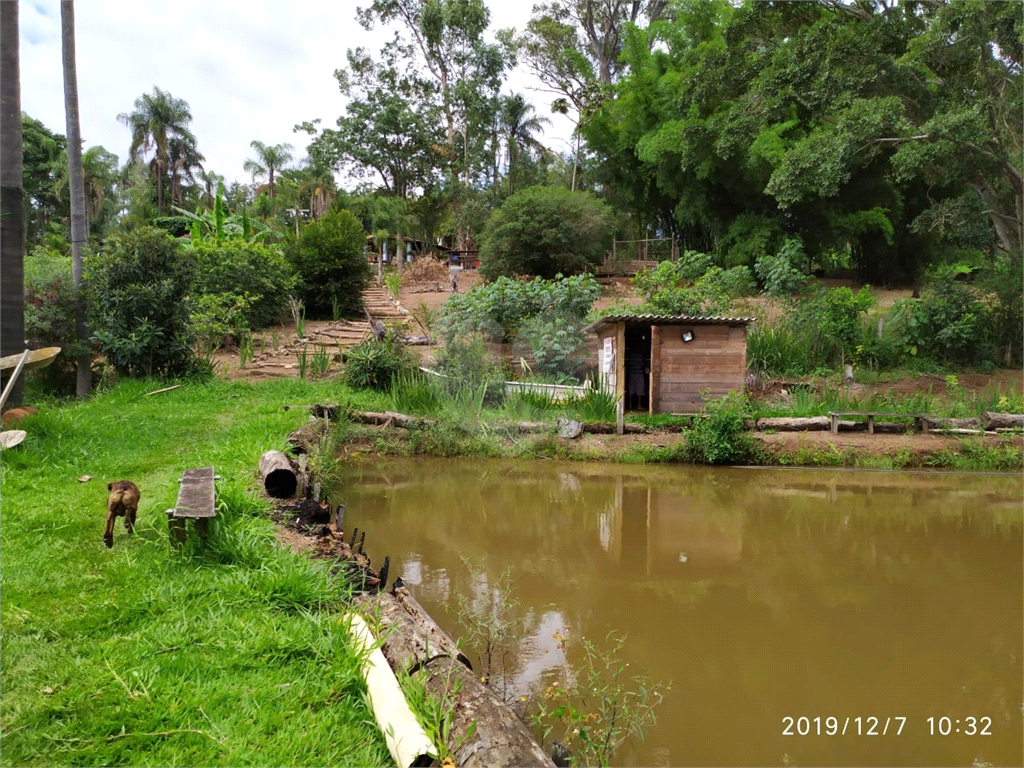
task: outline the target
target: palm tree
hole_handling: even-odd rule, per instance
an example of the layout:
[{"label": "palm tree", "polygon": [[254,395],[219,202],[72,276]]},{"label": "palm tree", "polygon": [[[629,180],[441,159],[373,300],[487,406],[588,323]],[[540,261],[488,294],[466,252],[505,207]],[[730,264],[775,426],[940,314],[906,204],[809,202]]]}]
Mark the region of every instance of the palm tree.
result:
[{"label": "palm tree", "polygon": [[[81,153],[81,166],[83,173],[83,178],[85,209],[89,226],[94,234],[98,234],[106,202],[113,198],[115,186],[118,182],[118,157],[101,146],[93,146]],[[69,159],[65,150],[55,163],[54,191],[57,201],[63,201],[71,188]]]},{"label": "palm tree", "polygon": [[133,160],[140,161],[152,150],[154,154],[151,164],[157,184],[157,201],[158,213],[162,216],[164,207],[163,182],[171,163],[170,156],[171,139],[176,138],[190,143],[193,148],[197,141],[188,127],[192,120],[189,104],[154,86],[153,94],[144,94],[135,101],[133,113],[120,113],[116,118],[132,130],[132,139],[129,153]]},{"label": "palm tree", "polygon": [[207,207],[212,210],[215,202],[215,191],[220,183],[224,183],[224,177],[212,171],[203,170],[198,175],[198,179],[205,185],[205,191]]},{"label": "palm tree", "polygon": [[535,110],[533,105],[528,102],[522,94],[517,93],[502,98],[499,115],[500,126],[506,143],[508,164],[507,174],[510,195],[513,191],[513,168],[521,153],[533,149],[544,153],[547,149],[535,138],[534,133],[544,133],[543,124],[551,124],[548,118],[533,114]]},{"label": "palm tree", "polygon": [[70,192],[71,230],[71,244],[74,286],[76,290],[75,310],[76,341],[80,351],[76,358],[76,395],[81,398],[87,397],[91,386],[91,355],[88,344],[89,335],[86,323],[86,307],[83,278],[84,262],[83,250],[88,244],[88,222],[86,204],[76,67],[74,8],[73,0],[61,0],[63,72],[66,114],[68,177]]},{"label": "palm tree", "polygon": [[[0,283],[0,357],[23,352],[25,343],[24,332],[24,234],[22,135],[20,87],[18,2],[0,2],[0,269],[2,276]],[[8,398],[8,404],[16,406],[20,403],[24,379],[20,379]]]},{"label": "palm tree", "polygon": [[250,145],[256,152],[258,156],[254,159],[247,159],[243,165],[243,170],[252,174],[255,183],[257,177],[267,176],[268,180],[267,186],[270,198],[275,196],[275,172],[292,160],[292,145],[284,143],[276,145],[266,145],[259,141],[253,140]]},{"label": "palm tree", "polygon": [[197,176],[193,173],[194,169],[202,170],[202,163],[206,161],[204,156],[198,152],[194,137],[174,137],[170,139],[168,151],[171,174],[170,185],[171,205],[182,205],[182,195],[181,182],[183,178],[194,184]]}]

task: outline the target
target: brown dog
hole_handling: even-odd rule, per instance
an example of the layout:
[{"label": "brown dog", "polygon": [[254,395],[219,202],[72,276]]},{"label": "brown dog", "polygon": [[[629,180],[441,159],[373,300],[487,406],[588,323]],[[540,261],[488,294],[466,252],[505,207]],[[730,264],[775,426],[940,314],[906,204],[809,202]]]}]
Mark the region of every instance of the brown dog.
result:
[{"label": "brown dog", "polygon": [[106,528],[103,539],[107,547],[111,548],[113,544],[113,531],[116,517],[123,516],[125,527],[129,534],[133,533],[140,496],[140,491],[134,483],[126,480],[120,480],[108,484],[109,494],[107,504]]}]

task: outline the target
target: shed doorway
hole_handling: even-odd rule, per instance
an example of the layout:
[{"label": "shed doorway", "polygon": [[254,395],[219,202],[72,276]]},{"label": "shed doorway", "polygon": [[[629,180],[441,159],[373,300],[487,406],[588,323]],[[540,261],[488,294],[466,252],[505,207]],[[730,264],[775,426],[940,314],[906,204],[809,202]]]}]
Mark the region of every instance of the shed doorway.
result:
[{"label": "shed doorway", "polygon": [[625,411],[649,413],[650,405],[650,379],[652,346],[651,339],[651,329],[647,326],[632,326],[626,325],[625,330],[624,372],[625,376]]}]

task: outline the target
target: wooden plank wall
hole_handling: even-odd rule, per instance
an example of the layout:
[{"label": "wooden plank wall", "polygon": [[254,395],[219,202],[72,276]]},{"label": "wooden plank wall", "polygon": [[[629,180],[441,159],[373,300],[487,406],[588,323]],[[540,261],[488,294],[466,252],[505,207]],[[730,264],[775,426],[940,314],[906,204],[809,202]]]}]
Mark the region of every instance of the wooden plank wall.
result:
[{"label": "wooden plank wall", "polygon": [[741,326],[696,325],[692,327],[695,339],[687,344],[681,340],[682,331],[690,326],[661,326],[660,331],[660,344],[652,346],[652,356],[660,356],[660,363],[657,412],[696,413],[703,407],[702,392],[708,389],[711,398],[720,397],[732,391],[742,391],[745,384],[746,362],[746,329]]}]

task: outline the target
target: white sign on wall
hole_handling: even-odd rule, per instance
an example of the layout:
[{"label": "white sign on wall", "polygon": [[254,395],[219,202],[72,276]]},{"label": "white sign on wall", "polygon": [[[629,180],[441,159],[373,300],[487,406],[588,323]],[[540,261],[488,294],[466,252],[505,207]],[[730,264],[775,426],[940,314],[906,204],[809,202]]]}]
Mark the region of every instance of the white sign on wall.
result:
[{"label": "white sign on wall", "polygon": [[604,374],[608,374],[612,373],[613,347],[613,339],[610,337],[605,337],[602,359],[602,371]]}]

